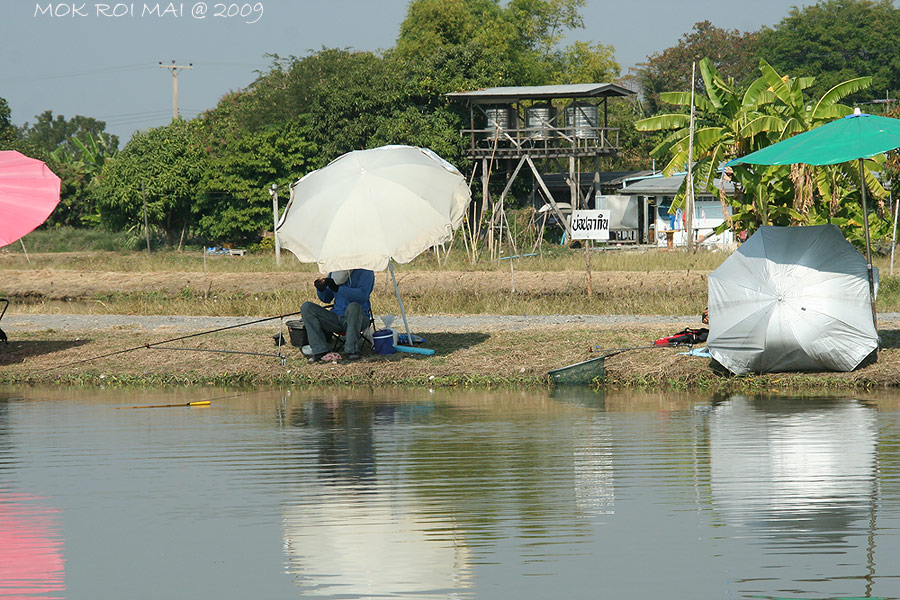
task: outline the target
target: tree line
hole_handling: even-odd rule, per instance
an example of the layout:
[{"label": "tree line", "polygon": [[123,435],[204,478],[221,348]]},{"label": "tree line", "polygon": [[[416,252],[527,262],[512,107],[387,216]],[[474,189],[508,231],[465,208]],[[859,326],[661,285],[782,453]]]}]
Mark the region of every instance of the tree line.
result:
[{"label": "tree line", "polygon": [[[251,242],[272,225],[270,184],[286,185],[348,151],[387,144],[425,145],[461,167],[465,142],[458,130],[469,127],[467,109],[445,97],[450,92],[496,86],[602,82],[617,82],[639,90],[638,98],[610,101],[610,125],[619,127],[622,152],[609,169],[646,169],[656,157],[674,168],[684,163],[684,95],[693,86],[703,103],[698,120],[705,137],[697,155],[704,178],[716,173],[720,160],[813,126],[855,104],[876,102],[886,107],[900,88],[900,12],[890,0],[826,0],[804,8],[792,8],[778,24],[753,32],[720,29],[707,20],[698,23],[669,49],[653,54],[624,77],[612,46],[580,40],[563,46],[564,35],[584,27],[581,11],[587,0],[411,0],[394,46],[380,54],[328,47],[302,56],[270,56],[270,67],[245,89],[225,95],[213,108],[190,120],[173,120],[169,125],[137,132],[122,147],[101,121],[80,115],[68,120],[47,110],[22,127],[13,126],[7,102],[0,97],[0,147],[17,149],[46,161],[63,180],[62,202],[47,224],[122,230],[142,226],[145,201],[148,221],[174,245],[186,235],[212,241]],[[739,169],[731,174],[744,197],[737,209],[736,228],[837,219],[849,226],[860,216],[836,200],[853,196],[851,174],[808,172],[790,175],[780,194],[750,201],[760,189],[762,170]],[[831,109],[812,115],[808,106],[828,96]],[[802,129],[785,129],[789,110],[795,110]],[[768,118],[749,131],[746,124],[763,115]],[[704,65],[692,82],[691,64]]]}]

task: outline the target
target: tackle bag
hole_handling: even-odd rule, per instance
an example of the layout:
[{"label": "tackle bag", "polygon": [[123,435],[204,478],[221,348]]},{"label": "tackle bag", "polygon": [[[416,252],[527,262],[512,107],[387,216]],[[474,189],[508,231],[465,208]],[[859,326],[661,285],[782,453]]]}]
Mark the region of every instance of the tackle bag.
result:
[{"label": "tackle bag", "polygon": [[672,346],[693,345],[706,342],[709,331],[707,328],[694,329],[687,328],[682,331],[673,335],[657,339],[653,344],[659,346]]}]

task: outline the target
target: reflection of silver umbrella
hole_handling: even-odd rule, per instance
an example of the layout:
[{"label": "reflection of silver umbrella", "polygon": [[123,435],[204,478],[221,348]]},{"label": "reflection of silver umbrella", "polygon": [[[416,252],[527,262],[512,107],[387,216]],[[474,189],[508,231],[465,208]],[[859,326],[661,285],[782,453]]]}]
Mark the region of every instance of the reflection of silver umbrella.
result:
[{"label": "reflection of silver umbrella", "polygon": [[870,311],[866,260],[842,235],[834,224],[810,227],[762,227],[715,271],[709,275],[709,299],[710,332],[707,345],[713,358],[734,373],[827,370],[848,371],[854,369],[877,348],[877,334]]},{"label": "reflection of silver umbrella", "polygon": [[834,543],[849,534],[846,523],[865,519],[876,484],[877,412],[853,400],[831,399],[819,401],[776,398],[751,400],[737,395],[718,405],[710,417],[709,428],[711,493],[714,505],[727,524],[758,528],[763,535],[791,535],[801,531],[807,534],[807,543],[813,534],[824,543]]},{"label": "reflection of silver umbrella", "polygon": [[301,262],[316,262],[322,272],[356,269],[393,270],[391,262],[407,263],[432,246],[451,240],[454,231],[461,223],[471,198],[467,181],[455,167],[430,150],[407,146],[386,146],[378,148],[351,152],[336,159],[324,168],[310,173],[291,186],[291,198],[277,227],[279,245],[293,252]]}]

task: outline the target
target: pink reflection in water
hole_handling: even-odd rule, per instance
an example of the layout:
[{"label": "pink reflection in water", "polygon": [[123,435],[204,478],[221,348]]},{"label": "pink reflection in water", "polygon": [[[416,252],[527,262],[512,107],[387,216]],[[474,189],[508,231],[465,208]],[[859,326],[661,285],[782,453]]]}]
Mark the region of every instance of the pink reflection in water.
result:
[{"label": "pink reflection in water", "polygon": [[41,506],[35,496],[0,494],[0,600],[47,600],[63,598],[56,593],[64,591],[64,571],[63,544],[57,518],[59,510]]}]

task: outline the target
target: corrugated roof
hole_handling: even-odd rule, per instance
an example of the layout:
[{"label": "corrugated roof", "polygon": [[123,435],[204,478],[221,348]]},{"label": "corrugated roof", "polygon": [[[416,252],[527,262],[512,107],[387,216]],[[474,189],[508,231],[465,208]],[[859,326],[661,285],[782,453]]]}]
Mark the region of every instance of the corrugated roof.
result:
[{"label": "corrugated roof", "polygon": [[[620,194],[633,195],[650,196],[663,195],[674,196],[678,190],[685,178],[687,174],[679,174],[669,177],[652,177],[635,182],[630,184],[619,192]],[[702,190],[698,188],[697,192],[707,194],[715,194],[722,183],[720,179],[714,179],[714,186],[715,190],[709,191]],[[734,186],[732,182],[724,182],[724,189],[727,195],[734,195]]]},{"label": "corrugated roof", "polygon": [[510,103],[527,99],[580,98],[635,95],[633,91],[615,84],[605,83],[589,83],[587,84],[575,84],[540,86],[516,86],[485,88],[480,90],[464,92],[454,92],[446,94],[448,97],[468,100],[473,103]]}]

